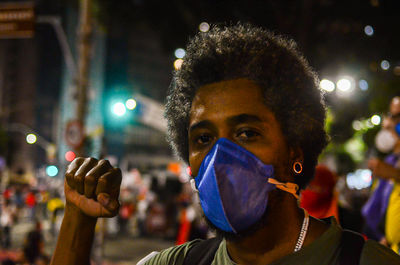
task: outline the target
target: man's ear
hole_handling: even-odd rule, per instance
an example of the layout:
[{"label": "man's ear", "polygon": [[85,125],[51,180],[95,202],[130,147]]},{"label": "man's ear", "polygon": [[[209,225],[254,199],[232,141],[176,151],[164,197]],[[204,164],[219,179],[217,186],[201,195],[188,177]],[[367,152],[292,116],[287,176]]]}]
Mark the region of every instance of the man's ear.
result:
[{"label": "man's ear", "polygon": [[304,162],[304,155],[302,149],[300,147],[296,146],[297,147],[292,147],[290,150],[290,158],[293,164],[295,162],[300,162],[302,165]]}]

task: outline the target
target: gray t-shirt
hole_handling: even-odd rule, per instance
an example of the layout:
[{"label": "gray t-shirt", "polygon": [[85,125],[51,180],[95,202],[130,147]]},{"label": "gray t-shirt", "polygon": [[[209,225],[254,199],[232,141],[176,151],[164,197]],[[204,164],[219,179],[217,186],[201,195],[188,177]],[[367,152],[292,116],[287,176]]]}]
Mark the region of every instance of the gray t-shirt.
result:
[{"label": "gray t-shirt", "polygon": [[[317,239],[309,245],[306,246],[299,251],[288,255],[268,265],[270,265],[321,265],[336,265],[338,261],[340,252],[340,245],[342,233],[342,228],[335,222],[331,222],[329,229],[322,234],[321,237]],[[391,250],[372,240],[368,240],[364,245],[361,257],[361,265],[400,265],[400,256]],[[182,265],[185,257],[188,251],[196,242],[196,240],[179,246],[172,247],[155,254],[149,259],[142,264],[146,265]],[[239,265],[232,261],[227,251],[226,241],[222,240],[211,265]]]}]

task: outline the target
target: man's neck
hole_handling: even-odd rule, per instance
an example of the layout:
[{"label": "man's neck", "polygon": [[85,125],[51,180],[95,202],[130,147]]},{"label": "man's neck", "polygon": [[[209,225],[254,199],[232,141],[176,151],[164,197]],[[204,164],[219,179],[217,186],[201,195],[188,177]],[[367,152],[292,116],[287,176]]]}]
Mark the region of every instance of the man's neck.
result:
[{"label": "man's neck", "polygon": [[[261,228],[252,235],[237,241],[227,241],[227,246],[228,252],[234,262],[245,265],[249,264],[256,265],[261,265],[268,264],[285,256],[293,252],[299,236],[304,217],[303,210],[298,207],[295,199],[289,193],[279,197],[283,200],[273,202],[271,199],[268,205],[271,205],[267,216],[266,225]],[[310,223],[309,231],[305,239],[304,245],[308,245],[322,234],[328,227],[313,218]]]}]

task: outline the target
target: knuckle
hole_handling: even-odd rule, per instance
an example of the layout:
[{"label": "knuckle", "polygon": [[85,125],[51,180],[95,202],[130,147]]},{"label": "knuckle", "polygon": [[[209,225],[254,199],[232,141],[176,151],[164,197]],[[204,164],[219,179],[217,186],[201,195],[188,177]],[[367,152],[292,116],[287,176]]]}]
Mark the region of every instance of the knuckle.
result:
[{"label": "knuckle", "polygon": [[113,168],[112,170],[115,174],[120,175],[122,175],[121,169],[119,168]]},{"label": "knuckle", "polygon": [[109,161],[104,159],[102,159],[97,163],[101,166],[111,167],[111,165]]},{"label": "knuckle", "polygon": [[84,161],[86,159],[83,157],[77,157],[72,161],[71,165],[73,163],[77,164],[75,163],[80,163]]},{"label": "knuckle", "polygon": [[85,159],[85,162],[90,163],[94,163],[98,161],[98,160],[92,157],[89,157]]}]

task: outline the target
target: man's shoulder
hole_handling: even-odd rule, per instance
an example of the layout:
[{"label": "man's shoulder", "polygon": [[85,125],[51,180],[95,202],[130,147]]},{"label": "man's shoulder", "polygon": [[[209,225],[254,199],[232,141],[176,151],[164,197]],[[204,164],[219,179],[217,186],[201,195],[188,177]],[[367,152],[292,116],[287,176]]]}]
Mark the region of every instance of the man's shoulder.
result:
[{"label": "man's shoulder", "polygon": [[184,258],[185,258],[188,251],[196,244],[201,240],[194,240],[188,242],[181,245],[175,246],[165,249],[161,251],[156,254],[152,254],[151,258],[142,263],[139,262],[138,264],[151,265],[164,265],[174,264],[179,265],[183,264]]},{"label": "man's shoulder", "polygon": [[361,261],[361,265],[400,265],[400,256],[390,249],[382,245],[375,241],[371,240],[367,240],[365,244],[362,252]]}]

